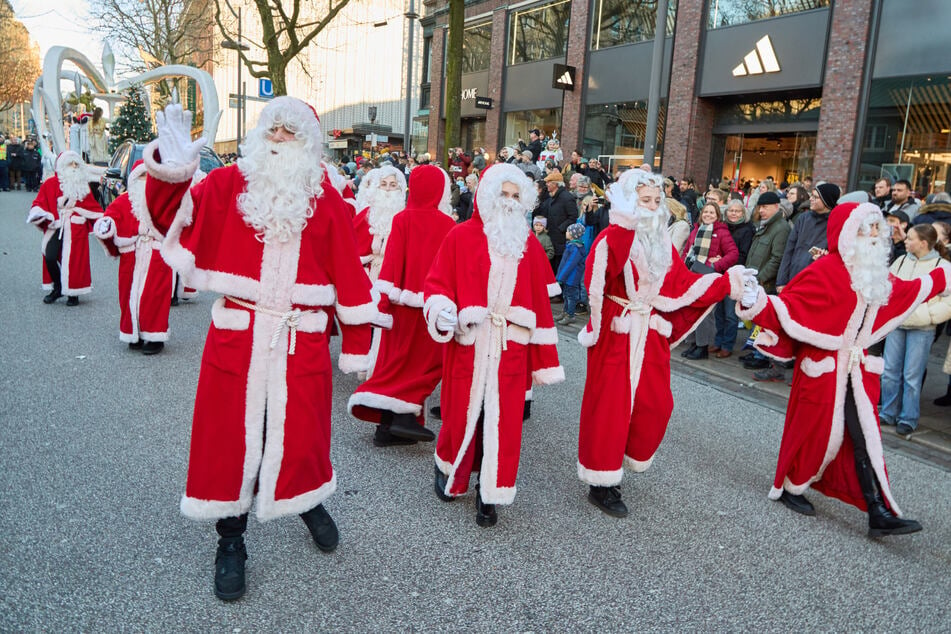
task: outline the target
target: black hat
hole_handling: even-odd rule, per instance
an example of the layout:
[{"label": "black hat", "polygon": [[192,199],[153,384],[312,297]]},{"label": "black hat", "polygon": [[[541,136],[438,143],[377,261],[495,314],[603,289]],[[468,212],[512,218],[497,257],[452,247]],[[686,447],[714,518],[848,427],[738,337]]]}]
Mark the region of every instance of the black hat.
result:
[{"label": "black hat", "polygon": [[825,207],[830,210],[835,207],[841,195],[840,187],[832,183],[820,182],[815,187],[815,191],[817,192]]},{"label": "black hat", "polygon": [[541,133],[539,129],[535,128],[529,131],[530,134],[533,133],[539,136],[541,136]]},{"label": "black hat", "polygon": [[761,194],[760,195],[757,201],[757,205],[780,204],[780,199],[777,193],[770,191],[768,191]]}]

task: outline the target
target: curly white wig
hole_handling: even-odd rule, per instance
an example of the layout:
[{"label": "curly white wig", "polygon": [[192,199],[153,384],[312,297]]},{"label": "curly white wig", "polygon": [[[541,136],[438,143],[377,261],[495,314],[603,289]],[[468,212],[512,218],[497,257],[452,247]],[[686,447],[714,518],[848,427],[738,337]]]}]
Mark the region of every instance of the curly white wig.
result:
[{"label": "curly white wig", "polygon": [[501,196],[501,187],[504,182],[510,182],[515,184],[519,187],[521,204],[528,210],[534,209],[538,193],[532,180],[520,169],[513,164],[499,163],[487,168],[482,174],[476,194],[476,206],[483,208],[490,205],[492,201]]},{"label": "curly white wig", "polygon": [[[284,127],[289,131],[294,133],[297,140],[303,143],[306,154],[318,162],[323,156],[323,142],[321,128],[317,114],[312,107],[302,100],[288,96],[281,96],[275,98],[268,103],[261,112],[256,127],[248,132],[246,143],[241,144],[242,155],[247,153],[246,145],[252,140],[263,141],[271,130],[278,127]],[[241,158],[238,163],[241,168]]]},{"label": "curly white wig", "polygon": [[361,179],[359,190],[357,196],[357,209],[362,210],[368,207],[372,204],[375,191],[382,179],[389,176],[396,178],[400,190],[405,197],[407,189],[407,184],[404,172],[388,164],[381,167],[371,170]]}]

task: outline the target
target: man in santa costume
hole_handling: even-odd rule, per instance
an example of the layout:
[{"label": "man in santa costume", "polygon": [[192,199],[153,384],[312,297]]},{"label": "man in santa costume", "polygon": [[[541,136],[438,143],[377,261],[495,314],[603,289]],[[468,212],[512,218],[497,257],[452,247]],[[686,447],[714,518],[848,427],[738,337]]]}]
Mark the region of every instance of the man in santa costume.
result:
[{"label": "man in santa costume", "polygon": [[611,225],[597,236],[587,260],[585,280],[590,300],[590,321],[577,337],[588,350],[586,382],[580,415],[578,477],[590,486],[588,500],[610,516],[623,517],[629,513],[619,491],[625,466],[638,473],[648,469],[664,436],[673,406],[670,384],[670,352],[727,294],[740,299],[749,271],[737,265],[723,274],[698,275],[689,271],[671,244],[667,230],[668,211],[664,199],[663,177],[636,168],[625,172],[609,190]]},{"label": "man in santa costume", "polygon": [[305,102],[284,95],[269,102],[242,147],[242,156],[236,164],[214,170],[198,185],[190,185],[204,140],[190,141],[191,114],[174,105],[157,118],[159,138],[148,146],[143,155],[148,172],[146,197],[154,228],[166,237],[161,252],[166,261],[198,289],[223,293],[212,308],[212,320],[203,355],[194,411],[187,484],[181,503],[182,514],[195,519],[215,519],[220,539],[216,558],[215,593],[224,600],[234,600],[245,592],[244,563],[247,556],[243,538],[252,501],[259,520],[300,513],[319,549],[330,552],[338,545],[338,531],[323,503],[336,489],[336,477],[330,458],[332,373],[328,344],[328,325],[337,319],[342,337],[339,366],[345,373],[367,370],[371,323],[379,313],[357,253],[349,211],[316,157],[322,156],[321,130],[316,113]]},{"label": "man in santa costume", "polygon": [[520,451],[526,372],[530,365],[535,385],[563,382],[565,372],[558,362],[556,344],[558,339],[549,304],[550,265],[541,244],[532,236],[524,214],[533,207],[537,193],[533,183],[515,165],[497,164],[486,169],[477,191],[472,219],[455,227],[443,242],[424,284],[424,313],[432,338],[447,343],[443,361],[441,399],[442,422],[435,454],[435,491],[445,502],[468,492],[471,472],[478,472],[476,522],[481,526],[493,526],[497,521],[496,505],[513,503]]},{"label": "man in santa costume", "polygon": [[[438,207],[444,193],[450,186],[445,172],[436,166],[425,165],[412,170],[410,194],[405,209],[392,218],[392,229],[387,231],[386,251],[375,287],[381,293],[381,311],[392,317],[392,329],[381,331],[379,350],[369,379],[357,388],[348,403],[350,413],[359,419],[378,424],[372,442],[380,447],[433,441],[435,435],[424,427],[423,404],[438,384],[441,376],[443,347],[431,338],[423,314],[423,284],[437,251],[448,233],[455,225],[453,219]],[[375,172],[394,168],[384,168],[369,172],[367,179],[372,178]],[[378,184],[393,176],[388,174]]]},{"label": "man in santa costume", "polygon": [[41,252],[43,256],[43,289],[51,291],[43,299],[44,303],[51,304],[64,295],[68,297],[66,305],[73,306],[79,304],[79,296],[90,293],[92,289],[88,235],[95,221],[104,215],[102,209],[90,190],[87,172],[81,158],[75,151],[65,151],[57,158],[55,175],[43,182],[30,210],[27,220],[43,232]]},{"label": "man in santa costume", "polygon": [[120,341],[127,342],[130,349],[141,349],[144,355],[153,355],[161,352],[169,335],[169,296],[173,289],[173,273],[161,256],[160,250],[164,236],[153,227],[145,202],[146,167],[140,159],[129,174],[127,192],[116,199],[94,226],[94,232],[109,255],[119,258],[119,275],[118,282],[120,313],[119,334]]},{"label": "man in santa costume", "polygon": [[793,278],[778,296],[767,295],[760,289],[743,299],[736,312],[743,319],[751,319],[763,329],[754,344],[764,353],[780,361],[797,360],[774,481],[769,497],[802,514],[813,516],[816,510],[803,494],[811,487],[828,496],[835,497],[868,513],[870,537],[921,531],[920,523],[903,518],[892,494],[884,460],[878,416],[882,359],[868,354],[866,350],[902,323],[919,304],[948,291],[944,270],[937,268],[925,277],[904,281],[889,275],[888,263],[891,243],[888,225],[876,204],[843,203],[832,209],[827,226],[828,252]]},{"label": "man in santa costume", "polygon": [[384,253],[394,218],[406,205],[406,180],[403,173],[387,163],[382,167],[371,170],[362,180],[356,203],[362,210],[354,217],[353,224],[356,235],[358,251],[372,283],[378,279],[384,257]]}]

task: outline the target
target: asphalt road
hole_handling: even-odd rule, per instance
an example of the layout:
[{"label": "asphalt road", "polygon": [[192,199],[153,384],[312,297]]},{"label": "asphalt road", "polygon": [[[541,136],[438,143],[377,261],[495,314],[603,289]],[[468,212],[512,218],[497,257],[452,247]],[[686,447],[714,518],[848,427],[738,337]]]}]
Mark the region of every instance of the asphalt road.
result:
[{"label": "asphalt road", "polygon": [[333,456],[340,488],[327,504],[341,530],[341,545],[331,556],[318,552],[299,518],[249,523],[248,594],[229,605],[212,596],[214,528],[182,518],[177,510],[185,476],[191,412],[200,356],[213,298],[209,293],[172,310],[172,337],[163,354],[150,358],[131,352],[117,339],[116,264],[93,244],[93,293],[76,308],[41,304],[39,233],[23,222],[31,200],[28,194],[0,193],[0,486],[0,631],[692,631],[751,630],[948,631],[951,627],[951,473],[893,451],[886,456],[898,503],[926,529],[917,535],[873,540],[866,537],[866,517],[856,509],[814,493],[817,518],[801,518],[768,498],[782,426],[782,415],[747,398],[687,376],[674,375],[675,409],[666,438],[649,472],[624,476],[623,493],[633,513],[623,521],[608,517],[589,504],[576,474],[577,423],[585,372],[583,349],[566,334],[558,346],[569,379],[564,385],[537,389],[532,419],[526,424],[516,504],[501,508],[496,528],[478,528],[472,498],[442,504],[432,490],[432,445],[378,450],[370,442],[372,427],[347,416],[345,400],[358,383],[355,377],[336,375]]}]

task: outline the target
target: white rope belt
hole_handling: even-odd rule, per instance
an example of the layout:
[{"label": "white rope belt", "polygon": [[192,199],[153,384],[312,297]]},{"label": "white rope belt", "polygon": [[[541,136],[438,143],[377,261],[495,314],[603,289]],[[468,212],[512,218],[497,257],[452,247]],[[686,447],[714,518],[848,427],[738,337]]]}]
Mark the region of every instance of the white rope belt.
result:
[{"label": "white rope belt", "polygon": [[866,360],[866,356],[863,349],[854,346],[849,349],[848,372],[851,373],[852,369],[855,367],[856,363],[865,365]]},{"label": "white rope belt", "polygon": [[622,318],[633,312],[643,315],[649,314],[652,306],[639,300],[632,301],[627,299],[611,295],[607,295],[606,297],[623,308],[621,315]]},{"label": "white rope belt", "polygon": [[283,313],[229,296],[225,296],[227,300],[250,310],[271,316],[279,318],[280,320],[272,336],[270,345],[270,349],[276,348],[285,327],[287,328],[290,336],[290,343],[288,351],[288,355],[294,355],[296,348],[296,335],[297,329],[300,323],[301,315],[305,312],[310,313],[314,311],[303,311],[295,308]]},{"label": "white rope belt", "polygon": [[507,320],[505,316],[494,312],[489,314],[490,316],[492,325],[500,329],[499,337],[500,339],[498,347],[498,352],[501,356],[501,352],[507,350]]}]

